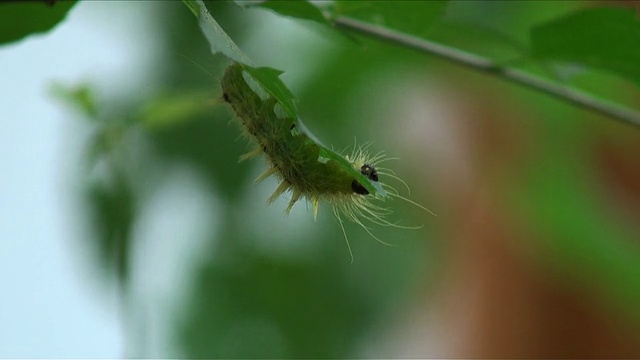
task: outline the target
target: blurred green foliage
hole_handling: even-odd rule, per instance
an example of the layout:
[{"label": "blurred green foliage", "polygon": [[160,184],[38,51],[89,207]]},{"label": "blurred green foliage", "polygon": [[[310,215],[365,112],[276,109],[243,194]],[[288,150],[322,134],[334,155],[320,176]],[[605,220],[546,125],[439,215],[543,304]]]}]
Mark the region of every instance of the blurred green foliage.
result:
[{"label": "blurred green foliage", "polygon": [[[167,24],[155,35],[163,40],[168,56],[156,60],[164,63],[158,96],[143,104],[108,104],[95,101],[87,87],[58,92],[67,99],[73,99],[95,126],[85,198],[92,214],[99,265],[126,286],[131,263],[142,260],[132,256],[135,223],[141,204],[154,194],[158,177],[164,177],[174,164],[186,165],[204,179],[206,191],[220,201],[219,228],[207,228],[206,260],[192,265],[191,292],[185,295],[180,316],[168,316],[178,348],[171,355],[193,358],[252,358],[256,357],[335,358],[359,356],[363,341],[403,308],[438,276],[438,258],[444,250],[431,240],[449,234],[447,227],[459,226],[439,217],[421,231],[375,229],[381,238],[399,245],[392,248],[381,246],[355,225],[346,225],[355,256],[355,264],[350,265],[340,230],[325,212],[310,229],[291,224],[283,234],[253,233],[245,229],[256,220],[246,215],[256,206],[259,213],[283,210],[264,207],[252,183],[259,161],[236,163],[248,146],[238,139],[238,129],[228,124],[233,115],[224,107],[211,105],[210,100],[219,97],[217,81],[174,54],[187,54],[215,74],[221,74],[229,60],[210,55],[210,46],[190,11],[179,2],[160,2],[157,22]],[[565,277],[601,292],[623,306],[624,312],[640,322],[640,278],[638,234],[632,225],[606,213],[601,184],[596,181],[599,169],[589,162],[590,143],[600,130],[615,140],[624,129],[526,90],[504,87],[503,101],[512,101],[542,120],[530,125],[533,155],[519,163],[520,167],[507,177],[510,182],[496,191],[513,207],[513,216],[541,234],[539,262],[560,271]],[[640,48],[633,42],[640,26],[625,10],[598,8],[575,12],[585,5],[579,2],[508,2],[446,1],[397,3],[340,1],[328,10],[332,15],[349,16],[443,42],[499,60],[521,58],[523,68],[541,60],[608,69],[635,81]],[[299,111],[321,138],[339,148],[351,143],[354,135],[368,140],[375,132],[365,118],[354,118],[351,111],[356,94],[380,81],[379,76],[403,67],[417,73],[454,72],[479,88],[495,81],[487,77],[474,77],[418,53],[365,39],[353,43],[326,29],[309,3],[270,2],[260,5],[281,14],[316,21],[304,24],[331,45],[317,50],[318,43],[293,42],[280,50],[296,65],[286,69],[284,80],[305,79],[295,85]],[[266,54],[250,47],[252,37],[275,22],[269,12],[259,8],[242,8],[231,2],[210,2],[205,4],[225,32],[248,54]],[[276,256],[254,245],[270,236],[295,238],[296,243],[317,244],[312,257]],[[406,180],[417,191],[416,198],[425,203],[439,190],[412,173]],[[571,81],[587,81],[592,88],[629,90],[610,78],[585,78],[588,74]],[[399,218],[421,223],[424,216],[394,202]],[[302,63],[295,58],[310,53],[314,61]],[[258,65],[278,66],[260,58],[251,57]],[[139,151],[141,136],[152,154]],[[586,29],[592,26],[598,29],[596,41]],[[403,165],[404,170],[423,166],[419,163]],[[151,173],[144,165],[151,163],[159,170]],[[275,38],[288,34],[269,29]],[[391,131],[394,125],[392,118],[384,129]]]},{"label": "blurred green foliage", "polygon": [[560,19],[536,26],[531,32],[532,54],[537,57],[560,61],[565,61],[609,70],[640,85],[640,49],[637,45],[640,41],[640,20],[633,9],[611,8],[591,8],[572,13]]},{"label": "blurred green foliage", "polygon": [[362,20],[366,22],[401,31],[401,32],[422,37],[426,37],[430,34],[433,23],[440,19],[443,14],[447,4],[447,0],[425,1],[371,1],[363,2],[341,1],[336,1],[333,10],[336,15],[340,15]]}]

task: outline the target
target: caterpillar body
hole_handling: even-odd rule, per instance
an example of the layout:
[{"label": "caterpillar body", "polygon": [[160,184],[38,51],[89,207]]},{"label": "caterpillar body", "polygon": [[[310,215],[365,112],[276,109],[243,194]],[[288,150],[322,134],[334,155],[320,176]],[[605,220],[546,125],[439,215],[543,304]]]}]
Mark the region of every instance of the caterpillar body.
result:
[{"label": "caterpillar body", "polygon": [[323,145],[309,133],[297,119],[293,119],[282,109],[282,105],[262,88],[259,83],[247,72],[242,64],[234,63],[228,67],[221,79],[224,102],[230,104],[236,114],[245,135],[257,145],[254,150],[242,156],[241,161],[264,154],[269,165],[268,169],[255,180],[258,182],[272,175],[280,179],[280,184],[267,201],[270,203],[286,192],[291,193],[291,199],[285,211],[287,214],[298,200],[305,199],[312,204],[314,214],[316,218],[320,202],[332,204],[334,213],[346,237],[341,215],[363,227],[370,235],[379,241],[363,223],[361,218],[380,225],[403,227],[384,219],[392,211],[371,203],[376,198],[398,197],[424,209],[421,205],[399,195],[395,189],[379,182],[379,175],[386,175],[404,182],[396,177],[391,170],[384,169],[375,165],[385,160],[384,154],[379,153],[371,157],[365,148],[354,149],[353,153],[343,157],[334,153]]}]

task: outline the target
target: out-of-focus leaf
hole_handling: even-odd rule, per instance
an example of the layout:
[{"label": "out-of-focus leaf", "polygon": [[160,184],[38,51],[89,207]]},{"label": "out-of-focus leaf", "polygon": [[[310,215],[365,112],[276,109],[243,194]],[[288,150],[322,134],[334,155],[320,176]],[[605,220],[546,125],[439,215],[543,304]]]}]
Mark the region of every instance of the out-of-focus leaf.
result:
[{"label": "out-of-focus leaf", "polygon": [[193,93],[189,94],[184,94],[169,96],[165,96],[159,97],[151,101],[141,112],[137,117],[140,122],[149,128],[155,129],[165,127],[172,126],[178,123],[191,119],[207,110],[211,105],[206,99],[207,94],[201,93]]},{"label": "out-of-focus leaf", "polygon": [[614,72],[640,85],[640,21],[634,11],[620,8],[607,8],[603,7],[586,9],[572,13],[564,17],[535,27],[531,32],[532,55],[539,58],[581,64]]},{"label": "out-of-focus leaf", "polygon": [[[291,262],[273,259],[252,251],[241,251],[237,255],[241,262],[225,261],[212,261],[199,271],[189,302],[185,307],[189,311],[185,314],[179,334],[179,342],[185,344],[184,357],[191,358],[350,358],[357,349],[357,340],[372,319],[372,305],[350,285],[341,270],[330,258],[320,259],[316,262]],[[238,238],[234,238],[234,245],[242,241]]]},{"label": "out-of-focus leaf", "polygon": [[80,111],[89,118],[94,119],[96,118],[98,113],[93,90],[89,85],[84,84],[74,87],[69,87],[55,82],[51,87],[51,93],[56,97],[70,104]]},{"label": "out-of-focus leaf", "polygon": [[130,251],[131,233],[134,217],[134,195],[130,186],[123,177],[115,174],[112,182],[103,181],[91,185],[87,195],[91,209],[92,223],[96,230],[99,253],[109,273],[115,273],[120,282],[126,282],[128,278],[129,258]]},{"label": "out-of-focus leaf", "polygon": [[168,126],[159,126],[148,132],[157,156],[162,161],[169,163],[175,162],[192,166],[196,169],[205,177],[207,185],[225,202],[233,203],[243,196],[246,189],[245,184],[250,183],[249,174],[252,165],[248,162],[238,163],[238,157],[249,149],[244,141],[238,141],[239,132],[236,126],[230,126],[228,119],[223,112],[213,110],[211,114],[200,114],[187,121],[177,121]]},{"label": "out-of-focus leaf", "polygon": [[99,127],[89,143],[89,147],[87,153],[87,158],[88,164],[92,166],[109,156],[112,152],[120,147],[122,147],[123,139],[128,130],[128,126],[118,123],[113,122]]},{"label": "out-of-focus leaf", "polygon": [[499,62],[505,60],[524,57],[528,55],[528,47],[509,35],[491,27],[484,27],[482,23],[475,23],[452,20],[441,22],[435,27],[430,35],[431,39],[452,45],[458,45],[458,41],[461,48],[479,55],[486,56]]},{"label": "out-of-focus leaf", "polygon": [[[358,43],[357,39],[353,37],[348,33],[339,31],[333,26],[332,21],[323,14],[322,10],[306,0],[289,1],[271,0],[261,2],[253,3],[238,2],[238,5],[259,7],[271,10],[281,15],[299,19],[312,21],[318,23],[348,39],[353,42]],[[329,16],[337,14],[330,11],[326,12]],[[325,7],[329,10],[329,7]]]},{"label": "out-of-focus leaf", "polygon": [[324,17],[320,9],[307,1],[284,1],[269,0],[255,4],[255,6],[272,10],[282,15],[301,19],[314,21],[326,25],[331,26],[330,22]]},{"label": "out-of-focus leaf", "polygon": [[581,2],[556,2],[552,4],[542,1],[482,1],[450,0],[446,7],[444,15],[435,27],[439,28],[442,24],[452,23],[467,26],[466,33],[453,34],[452,37],[464,42],[475,41],[480,41],[479,47],[482,47],[482,40],[475,37],[485,37],[493,43],[501,43],[515,45],[519,48],[524,46],[528,49],[529,45],[531,28],[536,25],[544,23],[585,7]]},{"label": "out-of-focus leaf", "polygon": [[29,35],[45,32],[51,29],[64,19],[71,8],[76,4],[75,0],[67,0],[54,2],[50,4],[44,1],[28,1],[0,2],[0,44],[10,43],[21,39]]},{"label": "out-of-focus leaf", "polygon": [[446,0],[423,1],[343,1],[335,1],[334,15],[341,15],[357,19],[374,24],[421,37],[425,37],[429,34],[432,24],[443,15],[447,2]]}]

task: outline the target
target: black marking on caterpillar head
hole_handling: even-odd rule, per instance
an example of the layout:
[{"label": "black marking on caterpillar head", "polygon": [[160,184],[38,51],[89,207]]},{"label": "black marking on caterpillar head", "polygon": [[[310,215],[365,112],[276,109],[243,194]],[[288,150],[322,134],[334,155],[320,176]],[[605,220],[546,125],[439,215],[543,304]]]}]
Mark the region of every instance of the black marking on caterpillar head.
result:
[{"label": "black marking on caterpillar head", "polygon": [[364,164],[360,169],[361,174],[365,175],[367,178],[373,181],[378,181],[378,175],[377,171],[374,166],[373,166],[369,164]]},{"label": "black marking on caterpillar head", "polygon": [[[370,180],[378,182],[378,174],[376,170],[372,165],[368,164],[361,165],[360,172],[361,174],[366,176]],[[357,181],[353,180],[351,184],[351,189],[356,193],[362,195],[368,195],[369,191]]]},{"label": "black marking on caterpillar head", "polygon": [[230,103],[230,99],[227,93],[225,93],[227,92],[223,93],[223,98],[225,102]]}]

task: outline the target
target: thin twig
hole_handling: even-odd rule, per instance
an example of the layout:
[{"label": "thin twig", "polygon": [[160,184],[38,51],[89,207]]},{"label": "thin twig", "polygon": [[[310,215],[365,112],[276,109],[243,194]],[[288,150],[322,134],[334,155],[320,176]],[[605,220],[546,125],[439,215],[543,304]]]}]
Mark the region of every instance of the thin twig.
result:
[{"label": "thin twig", "polygon": [[496,75],[504,79],[527,87],[580,107],[585,108],[628,124],[640,127],[640,112],[624,106],[600,99],[571,87],[565,86],[519,70],[502,66],[488,59],[440,44],[406,34],[345,17],[336,17],[333,22],[339,27],[350,30],[381,40],[437,56],[444,59],[479,71]]}]

